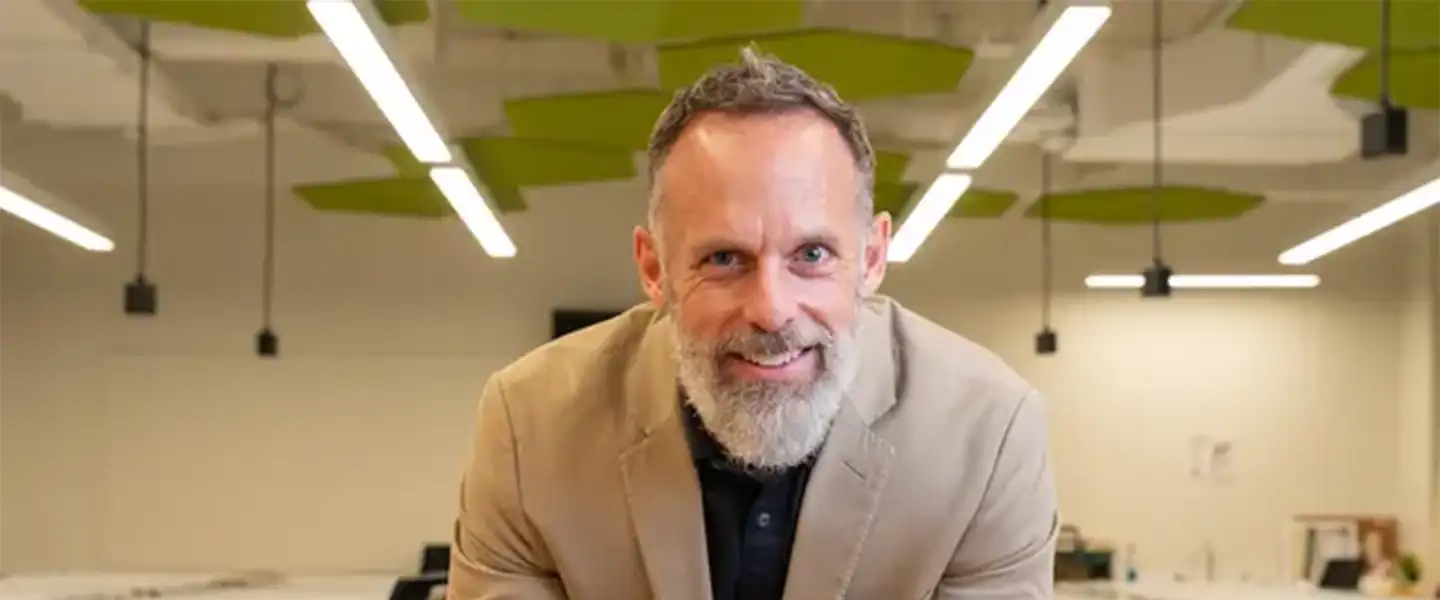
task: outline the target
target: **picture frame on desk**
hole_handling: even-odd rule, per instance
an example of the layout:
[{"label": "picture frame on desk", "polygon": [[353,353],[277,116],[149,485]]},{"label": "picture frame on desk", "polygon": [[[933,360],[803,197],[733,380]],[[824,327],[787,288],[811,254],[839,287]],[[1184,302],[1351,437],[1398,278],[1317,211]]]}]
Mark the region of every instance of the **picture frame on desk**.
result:
[{"label": "picture frame on desk", "polygon": [[1383,557],[1395,557],[1398,550],[1398,526],[1396,518],[1376,515],[1316,514],[1303,514],[1292,517],[1286,525],[1283,542],[1285,575],[1289,580],[1320,586],[1329,562],[1339,560],[1360,560],[1365,558],[1365,547],[1368,539],[1376,546],[1375,551]]}]

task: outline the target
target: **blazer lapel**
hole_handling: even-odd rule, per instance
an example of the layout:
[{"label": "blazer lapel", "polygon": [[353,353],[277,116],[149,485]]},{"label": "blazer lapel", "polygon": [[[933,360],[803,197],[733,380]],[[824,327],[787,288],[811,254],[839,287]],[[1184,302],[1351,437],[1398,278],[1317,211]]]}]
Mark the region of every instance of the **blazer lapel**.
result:
[{"label": "blazer lapel", "polygon": [[894,447],[871,429],[871,423],[894,405],[896,389],[895,365],[890,326],[891,313],[888,302],[876,302],[865,307],[857,334],[863,369],[849,388],[846,401],[819,456],[805,493],[784,594],[786,600],[842,600],[857,567],[862,548],[881,500],[886,481],[894,459]]},{"label": "blazer lapel", "polygon": [[806,490],[788,574],[784,598],[788,600],[835,600],[843,597],[856,568],[862,547],[879,504],[893,457],[893,446],[874,434],[854,410],[848,407],[837,418],[826,446],[822,451]]},{"label": "blazer lapel", "polygon": [[677,386],[667,319],[657,318],[646,333],[627,378],[626,392],[634,409],[631,421],[636,424],[635,443],[621,454],[620,465],[631,517],[644,566],[654,597],[661,600],[709,599],[711,594],[700,490],[678,409]]},{"label": "blazer lapel", "polygon": [[623,474],[633,525],[647,575],[656,598],[665,600],[711,598],[708,561],[698,481],[690,460],[691,455],[681,429],[668,427],[622,456]]}]

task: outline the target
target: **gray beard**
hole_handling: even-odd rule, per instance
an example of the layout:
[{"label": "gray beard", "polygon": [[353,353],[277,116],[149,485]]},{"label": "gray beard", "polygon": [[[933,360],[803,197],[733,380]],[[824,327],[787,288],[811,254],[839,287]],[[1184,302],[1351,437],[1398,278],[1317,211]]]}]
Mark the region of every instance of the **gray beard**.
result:
[{"label": "gray beard", "polygon": [[[846,331],[815,346],[820,355],[820,372],[813,381],[803,382],[733,381],[722,372],[721,365],[729,345],[761,343],[754,338],[768,334],[755,334],[747,339],[712,341],[692,340],[680,331],[677,324],[674,333],[679,380],[686,393],[686,401],[696,412],[707,430],[735,461],[749,468],[765,471],[783,469],[805,463],[819,450],[844,402],[844,393],[858,372],[853,331]],[[794,339],[799,335],[791,331],[788,338]]]}]

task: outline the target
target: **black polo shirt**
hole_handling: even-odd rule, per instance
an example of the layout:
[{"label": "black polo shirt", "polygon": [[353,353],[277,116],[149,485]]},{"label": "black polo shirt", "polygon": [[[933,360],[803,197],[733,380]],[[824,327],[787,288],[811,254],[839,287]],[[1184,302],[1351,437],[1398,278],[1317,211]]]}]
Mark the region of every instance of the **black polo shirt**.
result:
[{"label": "black polo shirt", "polygon": [[733,462],[703,426],[699,417],[687,405],[681,409],[685,416],[686,430],[700,482],[713,600],[781,600],[783,593],[804,490],[811,469],[809,464],[774,473],[754,473]]}]

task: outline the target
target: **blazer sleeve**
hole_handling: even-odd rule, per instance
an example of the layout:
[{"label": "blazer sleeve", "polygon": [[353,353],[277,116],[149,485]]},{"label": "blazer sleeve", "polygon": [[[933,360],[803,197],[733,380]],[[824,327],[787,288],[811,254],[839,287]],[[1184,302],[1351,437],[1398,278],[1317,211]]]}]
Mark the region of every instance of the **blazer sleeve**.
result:
[{"label": "blazer sleeve", "polygon": [[527,518],[522,507],[517,448],[502,382],[497,374],[487,382],[479,404],[473,453],[461,484],[458,516],[453,527],[451,560],[446,600],[564,600],[565,595],[552,561],[539,536]]},{"label": "blazer sleeve", "polygon": [[1027,600],[1052,598],[1055,542],[1058,531],[1057,499],[1048,454],[1048,433],[1043,397],[1032,391],[1019,404],[1010,418],[988,483],[975,517],[963,537],[935,594],[935,598],[949,600]]}]

